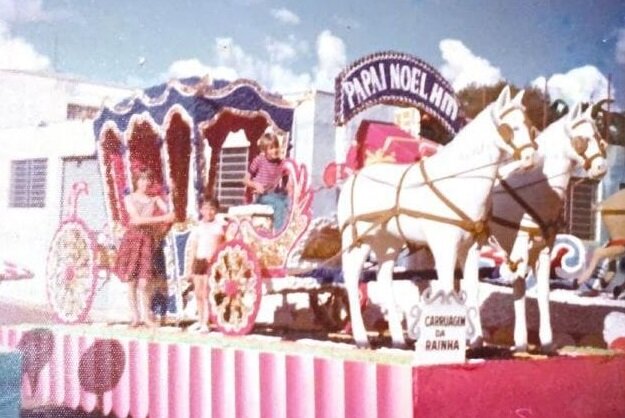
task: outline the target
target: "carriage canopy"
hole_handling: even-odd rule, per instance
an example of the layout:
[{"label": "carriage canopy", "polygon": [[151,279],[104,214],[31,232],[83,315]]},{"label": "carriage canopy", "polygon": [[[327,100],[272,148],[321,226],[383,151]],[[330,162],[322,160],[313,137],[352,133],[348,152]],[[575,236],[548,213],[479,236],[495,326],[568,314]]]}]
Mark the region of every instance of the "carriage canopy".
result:
[{"label": "carriage canopy", "polygon": [[112,106],[104,106],[94,125],[97,152],[104,185],[108,215],[113,225],[126,225],[127,219],[122,197],[132,190],[132,170],[143,167],[151,169],[155,175],[157,186],[154,192],[170,194],[178,222],[186,219],[188,207],[192,207],[203,193],[215,193],[215,174],[220,168],[220,158],[222,147],[230,133],[242,130],[249,144],[244,160],[248,160],[258,153],[257,140],[268,128],[283,136],[286,149],[293,120],[294,105],[279,96],[265,91],[255,82],[248,80],[239,80],[232,82],[195,77],[175,80],[143,90],[138,94]]}]

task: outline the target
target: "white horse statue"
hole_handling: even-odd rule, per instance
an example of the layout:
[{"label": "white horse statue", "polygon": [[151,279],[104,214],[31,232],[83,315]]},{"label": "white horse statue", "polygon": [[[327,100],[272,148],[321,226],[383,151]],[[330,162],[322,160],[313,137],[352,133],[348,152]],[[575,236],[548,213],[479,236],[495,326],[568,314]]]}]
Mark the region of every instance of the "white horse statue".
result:
[{"label": "white horse statue", "polygon": [[505,162],[507,154],[511,154],[525,166],[532,165],[535,147],[522,103],[523,91],[511,100],[509,87],[505,87],[497,100],[489,105],[458,133],[452,142],[439,150],[436,154],[418,163],[407,165],[380,163],[367,166],[347,180],[343,186],[338,201],[337,214],[342,236],[342,265],[349,304],[354,339],[358,346],[368,346],[368,340],[361,313],[358,292],[358,284],[363,265],[372,250],[379,265],[377,279],[384,293],[382,300],[388,310],[389,326],[394,347],[405,347],[405,341],[399,313],[396,309],[392,289],[392,274],[397,256],[406,244],[429,246],[435,260],[439,290],[453,291],[455,267],[458,257],[464,262],[464,256],[475,239],[482,239],[489,198],[499,166]]},{"label": "white horse statue", "polygon": [[[570,178],[578,166],[582,167],[590,178],[599,178],[606,173],[606,144],[601,138],[591,116],[591,106],[583,113],[578,103],[571,112],[549,125],[537,138],[538,148],[536,165],[526,172],[514,171],[500,180],[493,190],[493,207],[489,225],[490,232],[508,255],[508,262],[501,266],[502,277],[512,278],[515,315],[514,339],[516,350],[527,351],[527,334],[525,304],[525,277],[531,269],[537,281],[538,303],[540,317],[539,336],[543,350],[552,350],[552,333],[549,308],[550,255],[560,224],[562,210]],[[467,299],[470,306],[479,307],[478,282],[478,250],[474,244],[468,255],[464,273],[463,287],[467,292]],[[476,333],[474,345],[481,343],[482,330],[479,318],[475,321]]]}]

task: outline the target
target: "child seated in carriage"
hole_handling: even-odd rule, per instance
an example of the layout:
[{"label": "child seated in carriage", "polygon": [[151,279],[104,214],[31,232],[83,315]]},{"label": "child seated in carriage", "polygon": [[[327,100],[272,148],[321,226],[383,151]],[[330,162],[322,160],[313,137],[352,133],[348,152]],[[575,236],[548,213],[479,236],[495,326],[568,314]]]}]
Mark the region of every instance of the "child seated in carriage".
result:
[{"label": "child seated in carriage", "polygon": [[157,240],[162,237],[163,228],[174,221],[175,217],[174,213],[169,211],[165,202],[160,196],[151,196],[149,191],[153,183],[153,173],[147,168],[136,171],[133,180],[134,191],[125,197],[124,202],[126,210],[129,216],[129,225],[122,238],[118,252],[115,269],[120,279],[129,283],[128,298],[132,316],[131,327],[135,327],[144,324],[151,326],[155,325],[150,316],[150,308],[151,296],[147,282],[155,280],[155,272],[154,265],[156,253],[159,249]]},{"label": "child seated in carriage", "polygon": [[281,230],[285,223],[289,202],[288,195],[286,190],[284,178],[287,173],[284,165],[284,161],[280,155],[280,145],[278,137],[273,133],[265,133],[259,140],[260,153],[254,159],[251,163],[244,179],[245,186],[251,188],[256,195],[255,203],[268,205],[273,208],[273,229],[277,231]]},{"label": "child seated in carriage", "polygon": [[192,261],[191,266],[190,279],[192,280],[195,294],[198,314],[198,322],[190,327],[190,331],[208,332],[209,313],[208,300],[208,276],[210,265],[218,247],[225,239],[225,231],[227,224],[225,219],[217,216],[219,208],[219,203],[217,199],[213,198],[209,198],[200,202],[200,221],[197,226],[193,229],[189,237],[190,255]]}]

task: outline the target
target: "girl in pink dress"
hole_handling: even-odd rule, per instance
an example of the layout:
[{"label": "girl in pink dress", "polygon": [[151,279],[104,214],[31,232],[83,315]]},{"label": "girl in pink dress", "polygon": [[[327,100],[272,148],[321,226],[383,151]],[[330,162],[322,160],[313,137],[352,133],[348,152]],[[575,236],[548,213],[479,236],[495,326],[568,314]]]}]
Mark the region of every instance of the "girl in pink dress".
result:
[{"label": "girl in pink dress", "polygon": [[191,278],[193,281],[199,319],[197,323],[190,327],[190,330],[202,332],[208,332],[209,313],[208,304],[208,274],[210,265],[219,245],[223,243],[225,239],[225,229],[227,224],[225,220],[216,216],[219,208],[219,203],[217,199],[211,198],[200,203],[200,212],[201,218],[199,223],[192,232],[189,238],[190,251],[193,259],[191,270]]},{"label": "girl in pink dress", "polygon": [[[148,170],[141,170],[136,175],[134,181],[135,191],[125,197],[124,201],[126,210],[129,216],[129,225],[121,241],[116,262],[116,271],[119,278],[129,284],[128,299],[132,315],[131,328],[144,324],[151,326],[155,325],[150,316],[150,294],[147,287],[148,281],[154,278],[154,254],[158,249],[157,237],[162,235],[162,229],[165,224],[173,223],[175,216],[173,212],[169,212],[166,203],[158,196],[149,196],[147,192],[153,181],[152,173]],[[163,215],[156,215],[159,211]]]}]

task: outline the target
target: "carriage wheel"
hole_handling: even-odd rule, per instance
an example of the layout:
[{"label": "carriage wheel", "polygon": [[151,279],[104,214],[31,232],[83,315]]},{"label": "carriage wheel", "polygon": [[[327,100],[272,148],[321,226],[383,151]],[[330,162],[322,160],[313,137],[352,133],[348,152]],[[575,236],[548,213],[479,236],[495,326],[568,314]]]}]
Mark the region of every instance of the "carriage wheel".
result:
[{"label": "carriage wheel", "polygon": [[335,287],[327,291],[313,292],[309,294],[310,305],[316,320],[322,325],[323,329],[330,332],[334,332],[344,330],[349,321],[349,303],[345,289],[340,287]]},{"label": "carriage wheel", "polygon": [[96,290],[97,278],[97,269],[95,263],[95,256],[96,240],[92,233],[80,219],[70,219],[61,223],[52,240],[49,250],[46,271],[46,284],[48,300],[58,320],[65,323],[75,323],[84,321],[91,307]]},{"label": "carriage wheel", "polygon": [[260,304],[262,287],[260,271],[258,261],[247,245],[241,241],[230,241],[222,246],[217,252],[211,265],[208,280],[208,291],[209,307],[212,320],[220,331],[227,335],[243,335],[248,333],[253,327]]}]

